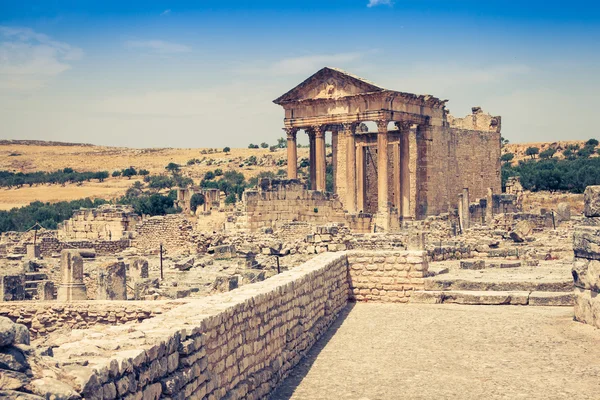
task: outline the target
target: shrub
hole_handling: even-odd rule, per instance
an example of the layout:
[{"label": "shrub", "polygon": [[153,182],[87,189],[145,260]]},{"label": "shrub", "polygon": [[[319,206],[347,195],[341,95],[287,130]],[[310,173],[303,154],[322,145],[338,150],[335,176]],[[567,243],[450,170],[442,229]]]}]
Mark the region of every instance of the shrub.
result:
[{"label": "shrub", "polygon": [[237,200],[236,194],[235,193],[232,193],[228,194],[225,200],[225,204],[229,205],[231,204],[235,204]]},{"label": "shrub", "polygon": [[149,175],[149,171],[144,169],[142,169],[138,171],[138,175],[142,176],[146,176]]},{"label": "shrub", "polygon": [[113,171],[112,176],[113,177],[117,177],[121,176],[121,171]]},{"label": "shrub", "polygon": [[129,179],[131,179],[131,177],[137,175],[137,171],[132,167],[128,167],[130,168],[124,169],[122,171],[122,176],[126,177]]},{"label": "shrub", "polygon": [[206,180],[211,180],[215,178],[215,174],[211,171],[209,171],[205,173],[204,178]]},{"label": "shrub", "polygon": [[214,170],[214,175],[217,176],[222,176],[223,174],[223,173],[222,169],[218,169],[220,168]]},{"label": "shrub", "polygon": [[588,146],[594,147],[598,146],[599,142],[597,139],[592,138],[587,141],[585,145]]},{"label": "shrub", "polygon": [[224,153],[229,153],[231,151],[230,147],[224,147],[223,150]]},{"label": "shrub", "polygon": [[251,144],[248,145],[248,148],[251,149],[255,149],[259,148],[259,146],[251,143]]},{"label": "shrub", "polygon": [[172,173],[175,173],[179,171],[181,166],[173,162],[171,162],[164,168],[168,171]]},{"label": "shrub", "polygon": [[262,143],[261,143],[260,147],[262,148],[266,148],[265,149],[269,147],[268,143],[264,142]]}]

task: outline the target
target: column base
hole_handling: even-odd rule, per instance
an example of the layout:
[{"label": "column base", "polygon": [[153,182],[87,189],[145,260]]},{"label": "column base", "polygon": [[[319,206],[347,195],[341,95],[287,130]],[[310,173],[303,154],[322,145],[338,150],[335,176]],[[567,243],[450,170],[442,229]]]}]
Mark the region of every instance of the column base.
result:
[{"label": "column base", "polygon": [[374,233],[381,232],[389,232],[391,224],[391,214],[387,211],[382,211],[375,214],[374,219]]},{"label": "column base", "polygon": [[85,284],[81,283],[82,284],[62,284],[58,287],[57,294],[57,301],[70,301],[87,300],[87,295],[86,288]]}]

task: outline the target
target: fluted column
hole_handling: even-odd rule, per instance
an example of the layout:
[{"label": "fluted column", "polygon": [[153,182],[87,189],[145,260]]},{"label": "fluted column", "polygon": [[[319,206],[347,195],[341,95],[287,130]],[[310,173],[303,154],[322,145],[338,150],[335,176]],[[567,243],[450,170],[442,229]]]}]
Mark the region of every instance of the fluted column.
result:
[{"label": "fluted column", "polygon": [[388,213],[388,137],[387,120],[383,120],[381,121],[377,121],[378,130],[377,141],[378,167],[377,176],[378,174],[378,212],[383,213]]},{"label": "fluted column", "polygon": [[356,124],[352,123],[346,123],[348,124],[343,124],[344,136],[346,143],[346,156],[347,154],[346,163],[346,209],[351,213],[357,213],[357,196],[356,167],[356,140],[355,136]]},{"label": "fluted column", "polygon": [[297,179],[297,144],[296,140],[297,132],[298,128],[286,128],[287,142],[287,173],[288,179]]},{"label": "fluted column", "polygon": [[325,130],[323,126],[317,126],[313,127],[315,135],[315,156],[316,184],[316,191],[325,191],[326,187],[326,157],[325,140]]},{"label": "fluted column", "polygon": [[316,159],[315,150],[315,133],[312,131],[307,131],[309,138],[309,172],[310,186],[310,190],[316,190],[316,177],[315,164],[316,166],[315,157]]},{"label": "fluted column", "polygon": [[400,154],[400,204],[399,208],[401,217],[405,218],[410,217],[410,172],[409,165],[410,159],[409,142],[409,138],[411,123],[396,123],[397,126],[400,132],[400,142],[399,146]]}]

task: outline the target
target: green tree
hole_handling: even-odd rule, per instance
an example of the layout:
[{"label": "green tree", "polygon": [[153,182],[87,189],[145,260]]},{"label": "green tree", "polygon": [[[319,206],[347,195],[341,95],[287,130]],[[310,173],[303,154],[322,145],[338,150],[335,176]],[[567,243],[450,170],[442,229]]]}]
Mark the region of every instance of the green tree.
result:
[{"label": "green tree", "polygon": [[269,147],[268,143],[264,142],[260,144],[260,146],[265,149]]},{"label": "green tree", "polygon": [[529,156],[533,159],[538,153],[539,155],[539,148],[537,147],[528,147],[525,152],[525,154]]},{"label": "green tree", "polygon": [[287,139],[282,137],[277,139],[277,147],[282,148],[287,148]]},{"label": "green tree", "polygon": [[230,147],[224,147],[223,150],[224,153],[229,153],[231,151]]},{"label": "green tree", "polygon": [[555,148],[549,148],[545,150],[544,150],[539,153],[539,157],[542,159],[548,159],[552,158],[557,151]]},{"label": "green tree", "polygon": [[203,194],[199,193],[194,193],[196,194],[193,194],[190,200],[190,208],[192,212],[196,211],[198,206],[201,206],[205,204],[205,197]]},{"label": "green tree", "polygon": [[141,176],[145,176],[149,175],[149,171],[145,169],[140,169],[138,172],[139,175]]},{"label": "green tree", "polygon": [[231,193],[226,197],[225,202],[225,204],[229,205],[231,204],[235,204],[237,200],[236,194],[235,193]]},{"label": "green tree", "polygon": [[129,179],[131,179],[131,177],[137,175],[137,171],[132,167],[128,167],[130,168],[124,169],[122,171],[122,176],[126,177]]},{"label": "green tree", "polygon": [[117,177],[121,176],[121,171],[113,171],[112,176],[113,177]]},{"label": "green tree", "polygon": [[206,180],[211,180],[215,178],[215,174],[211,171],[209,171],[205,173],[204,178]]},{"label": "green tree", "polygon": [[165,168],[165,169],[173,174],[174,174],[180,171],[180,165],[173,162],[170,162]]},{"label": "green tree", "polygon": [[597,139],[592,138],[587,141],[585,145],[588,146],[594,147],[598,146],[599,142]]},{"label": "green tree", "polygon": [[500,159],[504,162],[509,162],[513,160],[514,158],[514,154],[512,153],[505,153],[504,155],[503,153]]},{"label": "green tree", "polygon": [[105,179],[109,177],[109,175],[108,171],[102,171],[95,173],[94,179],[98,179],[99,182],[103,182]]}]

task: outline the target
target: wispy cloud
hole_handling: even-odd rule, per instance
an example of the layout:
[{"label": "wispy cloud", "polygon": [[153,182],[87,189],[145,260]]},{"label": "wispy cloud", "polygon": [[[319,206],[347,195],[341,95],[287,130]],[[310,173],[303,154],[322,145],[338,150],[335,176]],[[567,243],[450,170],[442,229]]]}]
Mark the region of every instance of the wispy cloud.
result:
[{"label": "wispy cloud", "polygon": [[162,54],[185,53],[193,51],[189,46],[177,43],[160,40],[133,40],[125,42],[125,48],[135,48],[149,50],[158,53]]},{"label": "wispy cloud", "polygon": [[57,41],[44,34],[38,33],[29,28],[0,26],[0,88],[18,90],[29,90],[41,87],[51,78],[71,68],[71,61],[80,59],[84,53],[81,49],[63,42]]},{"label": "wispy cloud", "polygon": [[392,0],[369,0],[369,2],[367,5],[369,8],[381,5],[386,5],[391,7],[394,4]]},{"label": "wispy cloud", "polygon": [[323,67],[328,66],[336,67],[356,61],[363,57],[363,54],[358,52],[350,52],[346,53],[312,55],[297,57],[282,59],[271,66],[271,72],[281,75],[287,75],[310,74]]},{"label": "wispy cloud", "polygon": [[167,9],[163,11],[160,15],[161,16],[166,16],[170,14],[171,13],[171,9]]}]

